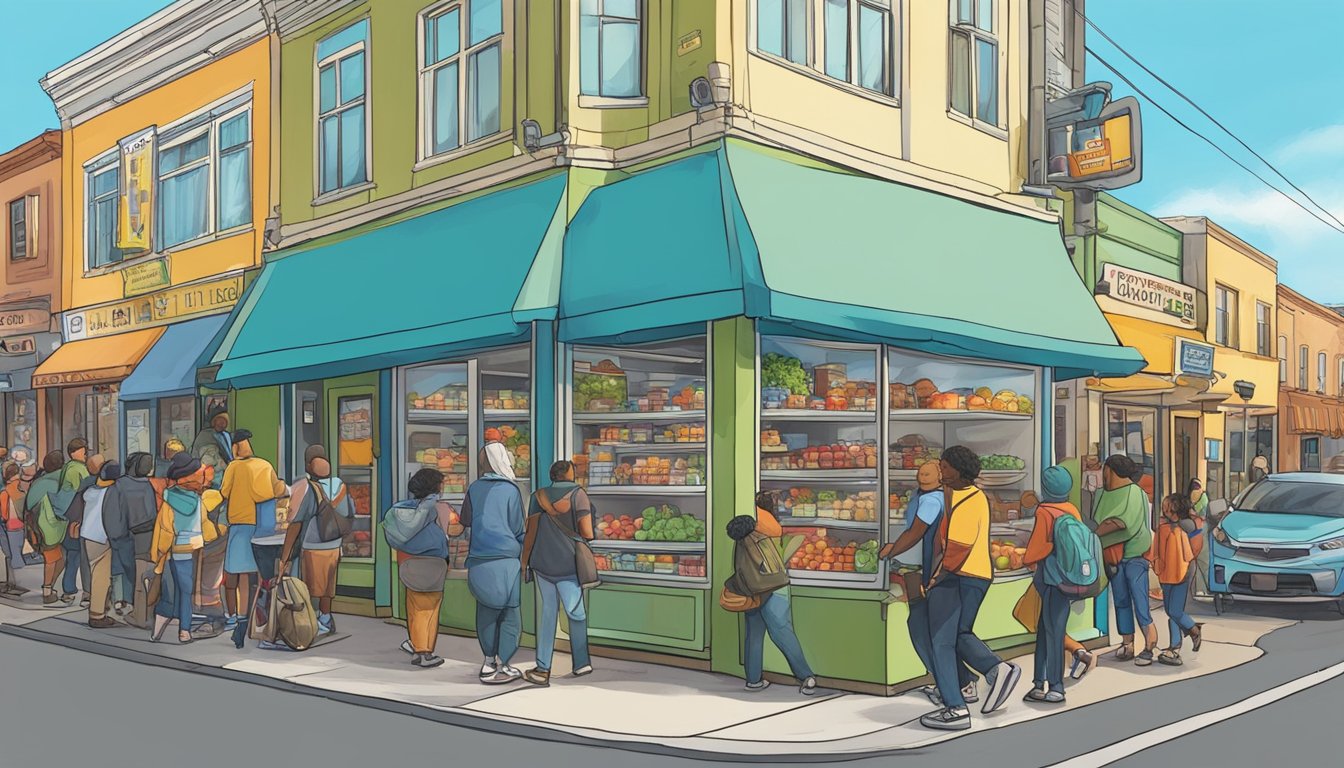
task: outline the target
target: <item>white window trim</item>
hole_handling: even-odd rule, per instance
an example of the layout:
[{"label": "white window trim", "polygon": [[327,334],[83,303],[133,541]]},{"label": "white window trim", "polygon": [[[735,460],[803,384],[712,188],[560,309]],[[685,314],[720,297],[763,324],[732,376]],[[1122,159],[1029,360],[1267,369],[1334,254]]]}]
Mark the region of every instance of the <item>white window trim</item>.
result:
[{"label": "white window trim", "polygon": [[[896,95],[899,91],[899,58],[897,54],[897,45],[901,21],[899,0],[846,0],[847,22],[846,35],[848,43],[847,79],[836,78],[825,72],[827,36],[826,23],[825,0],[821,0],[822,12],[819,17],[820,34],[814,35],[816,52],[813,58],[819,65],[814,68],[826,81],[845,85],[883,99],[896,101]],[[859,84],[859,59],[860,55],[859,16],[862,5],[887,13],[889,22],[884,30],[884,78],[886,82],[886,90],[874,91]],[[792,66],[798,67],[791,62],[787,62]]]},{"label": "white window trim", "polygon": [[1307,345],[1299,345],[1298,354],[1298,389],[1304,391],[1308,390],[1309,386],[1308,373],[1309,375],[1309,350]]},{"label": "white window trim", "polygon": [[[639,94],[632,96],[612,96],[600,94],[585,94],[582,90],[583,71],[582,42],[582,23],[583,15],[581,3],[574,1],[575,49],[580,51],[577,57],[577,90],[579,97],[580,107],[599,108],[618,108],[646,106],[648,102],[648,69],[649,43],[648,34],[649,10],[647,0],[636,0],[637,14],[636,20],[639,28]],[[601,86],[601,22],[599,22],[598,43],[599,90]],[[597,17],[602,18],[607,17],[603,0],[599,0]],[[628,17],[615,17],[629,21]]]},{"label": "white window trim", "polygon": [[[949,32],[947,40],[947,113],[960,121],[997,137],[1006,139],[1008,122],[1005,80],[1007,63],[1006,47],[1002,32],[1005,28],[1000,0],[992,0],[993,32],[986,32],[975,25],[974,18],[979,12],[979,2],[972,2],[972,22],[959,22],[957,15],[957,0],[950,0],[948,4],[949,18]],[[996,55],[996,79],[998,112],[995,122],[984,121],[978,115],[962,113],[956,109],[953,102],[953,49],[951,40],[954,33],[969,35],[971,39],[969,70],[969,107],[974,113],[978,100],[978,79],[976,63],[979,55],[976,40],[994,43]]]},{"label": "white window trim", "polygon": [[[504,98],[507,86],[504,80],[505,55],[512,19],[511,3],[501,0],[501,32],[469,47],[462,45],[467,40],[462,30],[470,26],[469,5],[476,0],[450,0],[423,10],[417,17],[417,75],[418,79],[417,126],[417,169],[431,165],[442,159],[458,156],[465,150],[472,150],[497,143],[498,137],[511,131],[504,114]],[[500,45],[500,122],[498,131],[467,141],[468,112],[470,105],[467,62],[469,57],[493,45]],[[433,72],[454,62],[458,63],[458,145],[437,153],[433,152]],[[424,65],[427,43],[424,30],[428,21],[450,12],[454,7],[460,10],[458,52],[452,56],[428,66]]]},{"label": "white window trim", "polygon": [[[249,188],[254,196],[254,165],[255,161],[252,105],[250,101],[212,118],[209,122],[171,138],[156,148],[155,253],[168,252],[251,229],[254,223],[250,221],[227,228],[218,228],[218,188],[221,154],[219,145],[221,124],[246,113],[247,137],[244,145],[249,153]],[[161,182],[202,166],[207,166],[206,230],[201,234],[178,243],[166,244],[162,234],[164,197]],[[158,173],[157,154],[203,136],[207,136],[207,155],[165,174]],[[255,198],[250,196],[249,205],[254,206]]]},{"label": "white window trim", "polygon": [[118,166],[115,161],[119,155],[119,149],[114,147],[88,161],[82,166],[83,174],[83,262],[85,274],[105,270],[119,266],[122,262],[113,262],[96,266],[91,263],[92,226],[93,222],[89,212],[94,199],[92,192],[93,186],[92,181],[95,174],[106,170],[116,174]]},{"label": "white window trim", "polygon": [[[1280,335],[1277,342],[1278,361],[1280,365],[1279,377],[1280,383],[1286,385],[1289,381],[1289,359],[1288,340],[1286,336]],[[1341,363],[1344,364],[1344,358],[1341,358]],[[1340,381],[1344,382],[1344,376]],[[1340,387],[1344,388],[1343,382]]]},{"label": "white window trim", "polygon": [[[1261,301],[1256,301],[1256,354],[1267,357],[1272,354],[1271,349],[1273,337],[1272,316],[1272,309],[1270,305]],[[1266,349],[1262,351],[1259,347],[1261,338],[1261,329],[1263,325],[1266,335]],[[1261,324],[1261,315],[1263,311],[1264,322]]]},{"label": "white window trim", "polygon": [[[757,19],[759,12],[759,0],[751,2],[751,17],[748,23],[749,49],[750,54],[826,85],[887,106],[900,107],[900,99],[902,59],[900,55],[903,25],[901,0],[848,0],[850,45],[849,70],[852,77],[857,78],[857,14],[859,4],[876,5],[887,2],[891,21],[887,39],[888,43],[887,58],[888,92],[873,91],[850,81],[832,77],[825,72],[825,35],[824,0],[808,0],[806,4],[808,20],[806,51],[807,63],[801,64],[761,49],[758,44]],[[813,6],[821,1],[823,10],[819,15]],[[820,35],[815,33],[818,17],[822,26]]]},{"label": "white window trim", "polygon": [[[373,188],[372,114],[371,41],[372,23],[370,17],[362,17],[342,26],[323,38],[329,38],[363,21],[369,24],[367,38],[351,44],[320,59],[316,58],[317,49],[323,40],[318,40],[314,47],[313,84],[313,206],[340,199]],[[351,104],[339,104],[328,113],[321,112],[321,91],[320,72],[323,67],[357,51],[364,52],[364,94],[360,97],[364,106],[365,180],[346,187],[339,186],[324,193],[321,187],[322,160],[321,123],[324,114],[335,114],[350,108]],[[339,66],[337,66],[337,102],[340,98]]]},{"label": "white window trim", "polygon": [[1320,394],[1325,394],[1327,390],[1328,364],[1328,356],[1326,352],[1322,351],[1317,354],[1317,386],[1316,391]]}]

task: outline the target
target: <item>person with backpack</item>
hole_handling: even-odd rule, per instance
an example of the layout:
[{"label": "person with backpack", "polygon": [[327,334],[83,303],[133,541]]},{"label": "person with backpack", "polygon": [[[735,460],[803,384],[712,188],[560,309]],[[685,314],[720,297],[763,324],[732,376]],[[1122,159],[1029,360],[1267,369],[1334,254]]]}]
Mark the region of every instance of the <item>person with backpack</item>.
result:
[{"label": "person with backpack", "polygon": [[290,563],[296,554],[300,559],[300,572],[312,598],[318,601],[318,628],[320,635],[334,632],[334,619],[331,613],[343,540],[352,528],[354,512],[353,502],[341,480],[331,476],[331,466],[322,445],[312,445],[305,450],[306,478],[294,484],[290,497],[290,516],[282,551],[278,573],[288,573]]},{"label": "person with backpack", "polygon": [[79,606],[88,608],[91,573],[89,562],[84,553],[80,536],[83,493],[93,485],[105,459],[102,454],[89,455],[87,440],[77,437],[69,442],[66,449],[67,460],[60,471],[59,490],[72,496],[71,504],[63,510],[57,510],[57,514],[68,521],[67,533],[63,541],[66,567],[62,581],[62,601],[72,604],[77,594],[77,575],[83,588],[83,595]]},{"label": "person with backpack", "polygon": [[1198,652],[1202,643],[1202,624],[1196,623],[1186,612],[1193,563],[1198,553],[1191,540],[1200,541],[1199,532],[1193,523],[1194,511],[1187,494],[1173,493],[1163,500],[1162,509],[1163,521],[1155,532],[1152,553],[1153,569],[1161,587],[1164,610],[1168,614],[1170,635],[1169,648],[1158,655],[1157,662],[1170,666],[1180,666],[1184,663],[1180,655],[1183,635],[1192,638],[1192,650]]},{"label": "person with backpack", "polygon": [[397,555],[399,579],[405,590],[408,640],[402,642],[401,649],[412,656],[411,664],[424,669],[440,666],[445,661],[435,654],[443,592],[448,570],[448,535],[458,535],[461,530],[454,520],[454,509],[439,496],[445,476],[434,468],[421,468],[409,479],[408,488],[411,498],[397,503],[384,512],[382,524],[385,538]]},{"label": "person with backpack", "polygon": [[227,503],[227,543],[224,566],[227,610],[226,628],[233,627],[235,646],[241,648],[255,595],[251,576],[258,574],[261,581],[269,581],[274,575],[284,534],[276,531],[276,500],[288,493],[289,487],[279,479],[272,465],[266,460],[256,456],[251,445],[252,432],[240,428],[232,434],[232,459],[228,464],[219,490]]},{"label": "person with backpack", "polygon": [[572,656],[572,674],[579,678],[593,671],[588,649],[584,587],[580,580],[579,558],[583,553],[578,549],[594,538],[592,503],[587,494],[574,480],[574,465],[569,460],[559,460],[549,470],[551,485],[534,493],[530,501],[522,559],[524,579],[535,574],[541,603],[537,637],[536,666],[523,674],[525,682],[542,687],[549,685],[559,611],[563,608],[569,623],[568,631]]},{"label": "person with backpack", "polygon": [[[1023,700],[1036,703],[1061,704],[1065,702],[1063,678],[1067,636],[1066,628],[1072,596],[1058,583],[1058,578],[1047,578],[1046,560],[1054,555],[1059,560],[1072,561],[1078,558],[1078,549],[1080,536],[1093,537],[1092,532],[1082,525],[1080,512],[1068,499],[1072,486],[1072,477],[1064,467],[1052,466],[1043,471],[1041,481],[1042,501],[1035,509],[1034,526],[1024,558],[1025,564],[1033,570],[1032,587],[1038,594],[1040,607],[1035,629],[1036,633],[1033,686]],[[1095,561],[1086,566],[1095,580],[1100,563]],[[1065,517],[1077,523],[1077,529],[1062,521]],[[1090,548],[1099,557],[1099,546]],[[1056,568],[1055,573],[1068,569]]]},{"label": "person with backpack", "polygon": [[[1134,661],[1137,666],[1147,666],[1153,663],[1158,640],[1156,627],[1151,615],[1148,594],[1150,564],[1148,558],[1153,539],[1149,521],[1150,504],[1148,495],[1131,479],[1139,473],[1135,463],[1125,455],[1117,454],[1107,458],[1103,470],[1103,491],[1096,497],[1093,518],[1097,526],[1095,531],[1102,545],[1114,601],[1117,629],[1122,637],[1122,643],[1114,658],[1118,661]],[[1134,638],[1136,627],[1144,634],[1145,648],[1141,653],[1135,654]]]},{"label": "person with backpack", "polygon": [[43,460],[41,472],[34,477],[24,498],[25,523],[33,548],[42,553],[44,564],[42,591],[42,601],[45,606],[64,600],[64,596],[56,591],[56,581],[66,564],[64,541],[69,527],[63,517],[74,494],[61,490],[60,477],[65,461],[64,454],[58,450],[47,453]]},{"label": "person with backpack", "polygon": [[818,684],[793,627],[788,588],[789,578],[779,541],[783,531],[773,511],[778,508],[774,492],[761,491],[755,497],[756,516],[743,515],[732,518],[727,525],[727,534],[734,542],[734,572],[724,588],[757,604],[745,611],[744,661],[747,691],[757,692],[768,688],[770,684],[764,677],[763,662],[764,640],[767,633],[786,659],[791,671],[800,684],[800,693],[810,696],[817,692]]},{"label": "person with backpack", "polygon": [[28,591],[18,585],[15,572],[25,565],[23,557],[24,529],[24,521],[22,512],[21,469],[17,463],[10,461],[3,465],[3,486],[0,490],[0,515],[3,519],[0,528],[0,543],[3,543],[3,553],[5,557],[4,581],[0,588],[0,595],[12,597],[20,597]]},{"label": "person with backpack", "polygon": [[158,513],[152,537],[151,553],[155,563],[155,573],[160,575],[161,581],[171,580],[171,590],[161,586],[151,640],[158,643],[173,618],[179,623],[179,644],[192,643],[192,602],[195,554],[204,546],[207,531],[202,494],[206,486],[206,474],[200,460],[184,452],[175,455],[166,474],[171,484],[164,493],[164,502]]},{"label": "person with backpack", "polygon": [[467,561],[469,590],[476,601],[476,633],[485,658],[478,677],[483,684],[499,686],[522,679],[522,673],[509,663],[518,649],[521,635],[521,558],[525,532],[525,522],[521,494],[516,484],[510,455],[502,443],[493,441],[485,444],[478,460],[482,475],[468,487],[461,513],[461,524],[471,530]]},{"label": "person with backpack", "polygon": [[150,480],[155,468],[153,457],[147,452],[136,452],[128,455],[125,473],[115,481],[115,505],[104,512],[108,537],[120,571],[122,590],[122,602],[116,607],[129,625],[148,630],[152,607],[148,606],[144,586],[146,575],[154,568],[151,552],[154,526],[160,504],[156,491]]}]

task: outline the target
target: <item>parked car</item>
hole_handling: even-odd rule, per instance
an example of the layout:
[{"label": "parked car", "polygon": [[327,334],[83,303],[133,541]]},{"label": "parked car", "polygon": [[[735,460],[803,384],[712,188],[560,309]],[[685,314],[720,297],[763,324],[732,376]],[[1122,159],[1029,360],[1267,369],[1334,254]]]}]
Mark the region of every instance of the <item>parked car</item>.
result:
[{"label": "parked car", "polygon": [[1243,596],[1255,599],[1335,601],[1337,608],[1344,614],[1344,502],[1344,476],[1315,473],[1290,473],[1267,476],[1241,494],[1211,530],[1209,588],[1214,597],[1216,610],[1221,613],[1229,596]]}]

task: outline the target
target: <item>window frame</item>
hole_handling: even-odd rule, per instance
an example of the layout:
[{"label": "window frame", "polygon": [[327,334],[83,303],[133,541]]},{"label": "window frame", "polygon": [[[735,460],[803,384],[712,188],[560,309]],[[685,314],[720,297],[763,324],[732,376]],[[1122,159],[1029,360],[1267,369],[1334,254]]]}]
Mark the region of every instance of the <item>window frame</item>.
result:
[{"label": "window frame", "polygon": [[[1289,380],[1288,341],[1287,336],[1281,334],[1278,338],[1278,347],[1277,347],[1279,366],[1279,380],[1281,384],[1287,384]],[[1344,357],[1340,360],[1344,364]],[[1344,382],[1344,377],[1341,381]]]},{"label": "window frame", "polygon": [[[252,105],[251,99],[215,114],[216,107],[208,108],[201,113],[184,121],[189,124],[208,116],[204,122],[175,133],[171,125],[164,130],[155,148],[155,253],[163,253],[188,247],[196,242],[224,236],[249,229],[254,226],[255,180],[253,147],[255,139]],[[162,232],[166,220],[163,207],[167,198],[163,190],[163,181],[183,174],[202,166],[206,167],[206,229],[202,234],[174,243],[168,243]],[[248,221],[222,228],[219,220],[220,206],[219,184],[222,158],[227,154],[235,154],[244,151],[248,153],[247,177],[249,182]],[[163,152],[194,140],[202,136],[207,138],[207,150],[205,156],[165,173],[160,171],[159,155]],[[244,143],[225,150],[220,149],[220,129],[223,124],[240,116],[246,116],[247,137]]]},{"label": "window frame", "polygon": [[[816,14],[812,14],[812,22],[809,27],[813,63],[810,68],[827,81],[843,85],[866,94],[896,101],[899,93],[899,64],[896,53],[899,36],[899,0],[844,0],[846,7],[846,76],[841,80],[826,70],[828,36],[826,6],[829,0],[821,0],[822,12],[819,18],[820,35],[813,32],[818,25]],[[875,90],[860,83],[860,32],[859,23],[861,12],[865,6],[886,15],[887,21],[883,29],[883,53],[882,58],[884,90]],[[794,67],[801,66],[785,58],[786,63]]]},{"label": "window frame", "polygon": [[1344,397],[1344,355],[1336,357],[1336,370],[1337,374],[1336,387],[1336,394],[1340,397]]},{"label": "window frame", "polygon": [[1256,301],[1256,332],[1257,354],[1263,357],[1270,357],[1270,341],[1273,336],[1271,319],[1273,310],[1269,304],[1261,301]]},{"label": "window frame", "polygon": [[[38,238],[40,215],[40,195],[28,193],[9,201],[5,206],[6,226],[5,233],[7,242],[6,253],[8,262],[16,263],[34,260],[38,255]],[[14,214],[16,209],[22,211],[23,255],[17,255],[15,234],[17,230]]]},{"label": "window frame", "polygon": [[[1005,138],[1008,124],[1005,94],[1004,40],[1002,39],[1001,6],[999,0],[987,0],[991,5],[992,29],[988,32],[976,24],[980,14],[980,3],[985,0],[971,0],[971,19],[966,22],[961,21],[958,14],[958,0],[949,0],[949,31],[947,39],[947,114]],[[979,101],[978,64],[980,56],[978,42],[985,42],[993,45],[995,54],[994,69],[996,93],[995,99],[996,115],[993,121],[986,120],[977,114]],[[968,105],[970,114],[957,109],[954,102],[954,53],[953,38],[960,35],[968,38],[969,45],[968,80]]]},{"label": "window frame", "polygon": [[[340,26],[314,43],[313,85],[314,185],[313,205],[332,201],[368,188],[373,184],[374,172],[373,166],[371,53],[372,19],[367,15]],[[337,177],[338,186],[326,191],[322,190],[322,120],[353,108],[361,103],[364,107],[364,179],[345,186],[338,184],[341,175],[338,156]],[[358,52],[363,52],[364,91],[358,99],[346,104],[340,103],[340,61]],[[319,58],[318,52],[323,42],[360,23],[368,24],[364,38]],[[321,71],[326,64],[335,67],[336,85],[336,105],[325,114],[321,108]]]},{"label": "window frame", "polygon": [[1308,376],[1309,356],[1309,349],[1307,345],[1299,345],[1298,352],[1298,389],[1304,391],[1308,390],[1309,384]]},{"label": "window frame", "polygon": [[[117,266],[125,260],[116,244],[116,227],[119,218],[120,198],[120,179],[110,192],[100,196],[94,194],[94,178],[105,173],[111,173],[115,176],[119,174],[119,148],[113,147],[83,164],[83,231],[84,273]],[[93,205],[112,199],[113,236],[109,251],[109,257],[117,257],[102,264],[93,264],[93,230],[94,218],[91,214]]]},{"label": "window frame", "polygon": [[1320,351],[1317,356],[1317,386],[1316,391],[1320,394],[1325,394],[1327,390],[1328,364],[1328,354],[1324,351]]},{"label": "window frame", "polygon": [[[1215,284],[1215,343],[1232,349],[1239,349],[1239,292],[1235,289],[1219,284]],[[1223,328],[1219,319],[1226,316],[1226,336],[1223,335]]]},{"label": "window frame", "polygon": [[[417,16],[417,164],[439,160],[496,140],[509,131],[504,119],[504,52],[508,38],[510,10],[508,1],[500,0],[501,23],[499,32],[474,45],[463,45],[469,41],[470,13],[470,5],[479,0],[448,0],[424,8]],[[495,132],[467,140],[474,100],[468,90],[470,82],[470,59],[493,46],[499,46],[499,79],[500,91],[498,95],[499,125]],[[434,73],[452,64],[457,64],[457,144],[441,151],[434,151],[434,114],[436,103],[433,96]],[[427,27],[430,22],[446,15],[455,9],[459,10],[458,51],[453,55],[429,65],[425,64],[428,47]]]},{"label": "window frame", "polygon": [[634,20],[638,28],[637,36],[639,47],[637,58],[639,67],[638,82],[638,92],[634,95],[611,95],[602,93],[602,47],[603,27],[609,23],[608,18],[627,24],[632,20],[628,16],[611,16],[604,11],[607,0],[594,0],[597,4],[598,31],[597,36],[597,73],[598,93],[585,93],[583,85],[583,20],[585,16],[581,2],[575,2],[578,26],[576,35],[578,54],[578,96],[582,106],[623,106],[628,105],[637,106],[647,104],[649,95],[648,70],[649,43],[648,36],[648,5],[646,0],[634,0],[637,16]]}]

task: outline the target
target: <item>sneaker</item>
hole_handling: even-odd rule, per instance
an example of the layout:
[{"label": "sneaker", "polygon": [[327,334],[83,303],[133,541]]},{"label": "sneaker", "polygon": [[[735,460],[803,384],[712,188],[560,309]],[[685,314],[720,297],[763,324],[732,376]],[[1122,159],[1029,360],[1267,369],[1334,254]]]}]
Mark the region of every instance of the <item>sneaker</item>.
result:
[{"label": "sneaker", "polygon": [[117,627],[119,623],[109,617],[103,616],[105,617],[89,618],[88,625],[90,628],[101,629],[107,629]]},{"label": "sneaker", "polygon": [[1157,657],[1157,661],[1163,665],[1172,666],[1182,666],[1183,662],[1178,649],[1169,649],[1164,651]]},{"label": "sneaker", "polygon": [[227,631],[231,631],[237,626],[240,621],[240,616],[237,614],[230,614],[225,617],[224,630]]},{"label": "sneaker", "polygon": [[1047,696],[1046,689],[1042,686],[1035,686],[1024,697],[1023,701],[1030,703],[1037,703],[1045,701]]},{"label": "sneaker", "polygon": [[979,701],[978,692],[978,685],[976,681],[972,679],[962,690],[963,698],[966,703],[976,703]]},{"label": "sneaker", "polygon": [[522,679],[522,672],[516,668],[506,664],[501,664],[493,680],[490,684],[500,685],[507,684],[518,681]]},{"label": "sneaker", "polygon": [[1146,649],[1134,657],[1134,662],[1137,666],[1144,667],[1151,665],[1153,663],[1154,657],[1151,649]]},{"label": "sneaker", "polygon": [[1043,699],[1040,700],[1040,703],[1053,704],[1061,704],[1065,703],[1065,694],[1061,691],[1052,689],[1045,694]]},{"label": "sneaker", "polygon": [[550,674],[549,670],[542,669],[537,666],[523,673],[523,679],[530,684],[540,687],[549,687]]},{"label": "sneaker", "polygon": [[771,684],[768,680],[763,679],[754,683],[748,681],[745,685],[745,689],[752,692],[757,692],[762,691],[771,686]]},{"label": "sneaker", "polygon": [[289,646],[277,641],[263,640],[258,643],[258,648],[262,650],[290,650]]},{"label": "sneaker", "polygon": [[1098,655],[1084,649],[1080,649],[1074,653],[1074,661],[1070,670],[1070,677],[1075,680],[1080,680],[1097,666],[1098,660]]},{"label": "sneaker", "polygon": [[317,635],[320,636],[331,634],[333,630],[332,626],[323,623],[319,620],[317,627]]},{"label": "sneaker", "polygon": [[591,663],[572,670],[572,676],[577,677],[582,677],[592,673],[594,669]]},{"label": "sneaker", "polygon": [[982,706],[982,714],[989,714],[1003,708],[1021,678],[1021,668],[1016,664],[1009,662],[1001,662],[994,670],[989,692]]},{"label": "sneaker", "polygon": [[88,608],[91,604],[91,600],[90,596],[86,594],[80,599],[79,606],[82,608]]},{"label": "sneaker", "polygon": [[800,693],[806,696],[811,696],[816,694],[818,687],[815,677],[810,676],[801,682]]},{"label": "sneaker", "polygon": [[414,656],[416,652],[409,639],[403,641],[400,646],[400,650],[410,655]]},{"label": "sneaker", "polygon": [[67,594],[61,594],[60,600],[68,605],[74,603],[77,596],[75,593],[69,593]]},{"label": "sneaker", "polygon": [[917,691],[927,697],[934,706],[943,707],[943,701],[940,693],[935,685],[926,685]]},{"label": "sneaker", "polygon": [[415,655],[411,662],[415,666],[425,669],[437,667],[444,664],[444,659],[431,653],[421,653]]},{"label": "sneaker", "polygon": [[946,708],[925,715],[920,718],[920,724],[927,728],[939,730],[952,731],[968,730],[971,726],[971,721],[968,709],[963,708]]},{"label": "sneaker", "polygon": [[486,659],[480,670],[479,675],[481,682],[486,683],[494,679],[498,671],[498,666],[496,661],[492,659]]}]

